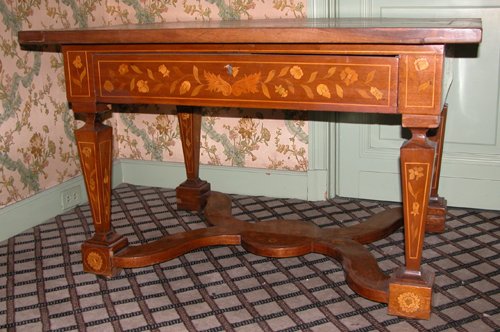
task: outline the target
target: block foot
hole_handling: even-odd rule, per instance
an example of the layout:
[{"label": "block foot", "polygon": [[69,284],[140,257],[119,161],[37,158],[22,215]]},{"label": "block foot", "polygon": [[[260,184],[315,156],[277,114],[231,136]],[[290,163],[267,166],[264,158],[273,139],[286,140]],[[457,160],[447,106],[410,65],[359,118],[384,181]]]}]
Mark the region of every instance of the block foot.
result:
[{"label": "block foot", "polygon": [[205,207],[208,197],[210,193],[210,184],[203,180],[198,180],[194,181],[190,180],[187,180],[180,185],[176,189],[177,207],[178,209],[194,211],[201,211]]},{"label": "block foot", "polygon": [[104,240],[97,237],[97,236],[84,242],[81,249],[82,250],[83,270],[86,272],[104,276],[109,278],[115,276],[120,273],[121,268],[116,268],[113,263],[113,256],[118,252],[128,246],[128,239],[116,233],[109,233]]},{"label": "block foot", "polygon": [[404,273],[404,269],[400,269],[393,274],[389,283],[389,293],[388,314],[393,315],[410,318],[421,319],[430,319],[432,301],[432,289],[434,281],[434,273],[427,271],[422,272],[422,276],[409,276]]}]

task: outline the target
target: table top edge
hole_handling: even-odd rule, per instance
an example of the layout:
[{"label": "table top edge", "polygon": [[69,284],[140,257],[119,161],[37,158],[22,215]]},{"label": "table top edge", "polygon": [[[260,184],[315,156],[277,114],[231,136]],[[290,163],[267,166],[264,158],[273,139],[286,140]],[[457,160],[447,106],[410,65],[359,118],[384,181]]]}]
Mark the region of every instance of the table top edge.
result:
[{"label": "table top edge", "polygon": [[31,30],[20,31],[18,35],[20,45],[70,45],[93,44],[165,44],[188,43],[274,43],[285,44],[289,43],[358,44],[378,43],[383,44],[439,44],[462,43],[480,43],[482,36],[482,24],[480,19],[403,19],[399,18],[358,19],[283,19],[197,22],[176,22],[97,27],[79,29]]}]

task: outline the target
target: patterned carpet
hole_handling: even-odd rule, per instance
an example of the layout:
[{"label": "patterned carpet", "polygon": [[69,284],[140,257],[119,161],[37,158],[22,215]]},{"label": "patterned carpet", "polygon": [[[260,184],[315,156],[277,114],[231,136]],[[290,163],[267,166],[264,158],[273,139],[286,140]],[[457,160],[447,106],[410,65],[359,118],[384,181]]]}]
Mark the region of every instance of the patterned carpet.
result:
[{"label": "patterned carpet", "polygon": [[[386,305],[369,301],[357,295],[347,287],[340,264],[330,258],[314,254],[288,259],[270,259],[247,253],[240,247],[216,247],[195,251],[168,262],[145,268],[125,270],[117,277],[107,280],[83,272],[79,246],[93,231],[89,207],[84,205],[14,237],[0,244],[0,330],[37,331],[319,331],[470,331],[500,331],[500,211],[477,211],[454,208],[449,209],[446,233],[437,235],[427,235],[423,254],[425,266],[436,272],[433,314],[429,321],[400,319],[386,314]],[[115,229],[136,244],[159,238],[164,234],[205,227],[200,215],[176,210],[174,190],[122,185],[113,192],[112,210]],[[233,195],[233,214],[243,220],[284,218],[309,220],[323,227],[349,225],[389,207],[388,203],[342,199],[335,199],[328,202],[316,202]],[[403,236],[400,230],[389,237],[369,246],[383,270],[390,271],[403,263]]]}]

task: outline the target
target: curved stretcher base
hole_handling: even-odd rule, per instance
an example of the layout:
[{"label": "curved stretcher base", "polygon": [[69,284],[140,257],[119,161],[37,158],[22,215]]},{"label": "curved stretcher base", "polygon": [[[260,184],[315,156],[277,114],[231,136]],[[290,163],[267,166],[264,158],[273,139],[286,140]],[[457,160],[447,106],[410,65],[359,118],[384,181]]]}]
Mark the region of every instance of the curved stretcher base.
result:
[{"label": "curved stretcher base", "polygon": [[[258,255],[272,257],[286,257],[299,256],[311,253],[320,253],[336,259],[342,264],[349,286],[360,295],[374,301],[388,303],[389,299],[389,276],[380,270],[375,259],[363,245],[384,238],[403,225],[402,209],[398,208],[382,212],[357,225],[343,228],[321,228],[309,222],[297,220],[275,220],[252,223],[239,220],[231,215],[231,199],[222,193],[211,192],[204,213],[210,227],[166,236],[156,241],[138,246],[128,246],[111,255],[113,268],[129,268],[146,266],[170,260],[195,249],[217,245],[241,245],[248,251]],[[94,270],[94,273],[105,274]]]}]

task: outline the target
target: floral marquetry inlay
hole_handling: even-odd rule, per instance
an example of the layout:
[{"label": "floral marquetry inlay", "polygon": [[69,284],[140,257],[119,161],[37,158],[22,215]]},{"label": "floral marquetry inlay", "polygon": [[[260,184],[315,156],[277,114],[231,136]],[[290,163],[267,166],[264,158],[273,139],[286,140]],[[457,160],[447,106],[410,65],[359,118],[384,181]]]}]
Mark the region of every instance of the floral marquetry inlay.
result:
[{"label": "floral marquetry inlay", "polygon": [[90,93],[89,76],[87,60],[87,52],[80,52],[68,51],[66,55],[67,59],[67,70],[69,79],[67,83],[71,97],[89,97]]},{"label": "floral marquetry inlay", "polygon": [[181,112],[183,113],[178,113],[179,121],[179,128],[181,136],[184,142],[183,147],[183,153],[185,160],[185,164],[186,170],[190,175],[195,171],[193,167],[194,163],[194,154],[195,152],[193,142],[190,140],[192,136],[192,132],[193,116],[191,113],[187,113]]},{"label": "floral marquetry inlay", "polygon": [[[428,198],[428,188],[427,183],[431,174],[432,169],[430,164],[426,163],[409,162],[404,164],[406,165],[404,170],[406,179],[406,202],[409,206],[409,213],[407,217],[409,222],[408,227],[412,228],[412,232],[409,233],[415,235],[415,237],[410,237],[408,241],[417,244],[414,246],[410,246],[411,248],[417,248],[421,245],[419,236],[420,232],[420,227],[424,227],[424,217],[425,217],[423,209]],[[417,249],[413,249],[408,253],[412,258],[417,256],[418,251]]]},{"label": "floral marquetry inlay", "polygon": [[403,312],[409,313],[413,313],[419,310],[421,305],[421,301],[419,296],[416,294],[412,292],[406,292],[401,294],[400,294],[397,299],[400,307]]},{"label": "floral marquetry inlay", "polygon": [[311,57],[289,57],[297,62],[286,61],[272,57],[260,62],[258,57],[251,61],[246,57],[218,57],[214,60],[200,60],[200,56],[190,60],[188,55],[181,60],[174,56],[151,56],[150,60],[131,61],[120,59],[119,55],[113,56],[105,55],[98,60],[98,71],[101,97],[123,97],[136,96],[141,98],[172,99],[186,98],[210,100],[254,100],[260,102],[287,101],[292,102],[339,104],[385,106],[391,106],[394,101],[390,99],[392,91],[391,79],[395,72],[394,59],[383,59],[382,63],[372,64],[369,58],[332,57],[331,62],[325,63],[323,58]]},{"label": "floral marquetry inlay", "polygon": [[[109,174],[111,162],[111,156],[109,152],[112,144],[110,140],[105,140],[97,145],[93,142],[79,142],[78,146],[80,153],[80,157],[83,173],[84,171],[88,197],[91,204],[95,224],[100,225],[105,220],[109,220],[109,209],[105,208],[110,205],[109,185],[110,181]],[[99,182],[99,176],[98,172],[102,172],[102,183]]]},{"label": "floral marquetry inlay", "polygon": [[[78,145],[80,152],[80,158],[83,172],[86,174],[85,178],[87,190],[88,197],[90,202],[93,203],[90,205],[98,209],[99,201],[99,195],[97,185],[97,172],[95,164],[95,144],[90,142],[83,142]],[[94,211],[93,215],[97,216],[94,223],[100,224],[101,222],[98,211]]]},{"label": "floral marquetry inlay", "polygon": [[103,268],[104,262],[102,257],[99,253],[95,251],[92,251],[87,254],[86,258],[86,262],[88,266],[92,268],[94,271],[99,272]]},{"label": "floral marquetry inlay", "polygon": [[418,57],[414,62],[414,66],[416,71],[421,71],[425,70],[429,68],[429,61],[424,57]]},{"label": "floral marquetry inlay", "polygon": [[402,56],[402,62],[404,66],[401,89],[402,105],[406,108],[415,108],[409,113],[414,113],[417,109],[420,113],[424,109],[429,109],[425,112],[434,112],[440,110],[438,101],[440,97],[440,86],[435,83],[440,80],[441,71],[440,67],[441,65],[442,57],[437,55],[428,55],[422,54],[420,55],[406,55]]}]

